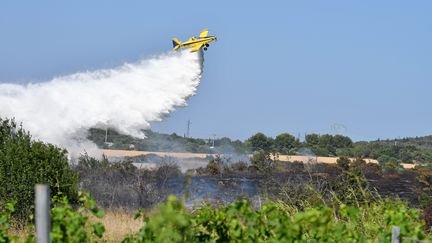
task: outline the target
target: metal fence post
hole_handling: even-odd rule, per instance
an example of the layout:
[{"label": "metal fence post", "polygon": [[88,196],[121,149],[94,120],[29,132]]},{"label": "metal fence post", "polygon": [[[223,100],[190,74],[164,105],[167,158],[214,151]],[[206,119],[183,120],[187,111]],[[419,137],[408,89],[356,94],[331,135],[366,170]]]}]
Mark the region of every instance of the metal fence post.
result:
[{"label": "metal fence post", "polygon": [[391,242],[394,243],[400,243],[400,227],[398,226],[393,226],[392,229],[392,238]]},{"label": "metal fence post", "polygon": [[50,243],[50,194],[48,185],[37,184],[35,187],[35,204],[36,226],[36,243]]}]

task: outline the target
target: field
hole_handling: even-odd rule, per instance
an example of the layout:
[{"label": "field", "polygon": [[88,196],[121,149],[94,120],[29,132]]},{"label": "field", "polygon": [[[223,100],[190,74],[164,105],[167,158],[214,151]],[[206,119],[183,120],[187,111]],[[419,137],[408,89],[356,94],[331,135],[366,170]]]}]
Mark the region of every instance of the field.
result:
[{"label": "field", "polygon": [[[165,152],[147,151],[125,150],[118,150],[104,149],[100,151],[105,155],[109,157],[115,157],[119,158],[130,157],[135,157],[145,155],[156,155],[162,157],[167,157],[185,160],[190,159],[205,159],[215,155],[213,154],[200,153],[180,152]],[[338,157],[311,156],[293,155],[278,155],[276,159],[280,161],[286,162],[290,162],[299,161],[305,163],[315,163],[336,164]],[[188,162],[189,168],[197,168],[204,165],[208,162],[189,164],[193,162]],[[416,164],[400,163],[404,168],[409,169],[413,168]],[[363,159],[368,163],[378,164],[378,160],[365,158]],[[149,165],[136,165],[139,166],[149,168],[155,168],[155,165],[150,163]]]}]

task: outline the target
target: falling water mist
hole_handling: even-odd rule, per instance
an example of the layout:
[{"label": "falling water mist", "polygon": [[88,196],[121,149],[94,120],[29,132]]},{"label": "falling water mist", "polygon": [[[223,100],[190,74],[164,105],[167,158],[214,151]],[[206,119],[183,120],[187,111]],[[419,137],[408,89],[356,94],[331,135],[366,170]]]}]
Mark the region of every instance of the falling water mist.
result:
[{"label": "falling water mist", "polygon": [[182,52],[172,52],[148,59],[141,60],[135,63],[127,63],[115,68],[78,73],[66,76],[57,77],[47,82],[33,83],[22,85],[4,83],[0,85],[0,117],[14,118],[37,139],[67,148],[72,155],[96,149],[95,145],[86,138],[88,129],[92,127],[101,128],[111,127],[122,133],[137,137],[143,137],[142,129],[148,129],[150,122],[159,121],[178,106],[185,106],[187,98],[194,95],[200,82],[203,65],[203,56],[202,52],[191,53],[187,51]]}]

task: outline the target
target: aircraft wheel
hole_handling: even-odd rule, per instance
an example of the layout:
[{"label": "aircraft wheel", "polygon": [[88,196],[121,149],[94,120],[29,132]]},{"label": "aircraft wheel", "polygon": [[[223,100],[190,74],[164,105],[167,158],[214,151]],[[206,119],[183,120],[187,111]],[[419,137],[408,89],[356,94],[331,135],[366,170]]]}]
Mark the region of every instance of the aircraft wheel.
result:
[{"label": "aircraft wheel", "polygon": [[203,51],[207,51],[207,47],[202,48],[205,50]]},{"label": "aircraft wheel", "polygon": [[207,47],[209,47],[209,44],[204,45]]}]

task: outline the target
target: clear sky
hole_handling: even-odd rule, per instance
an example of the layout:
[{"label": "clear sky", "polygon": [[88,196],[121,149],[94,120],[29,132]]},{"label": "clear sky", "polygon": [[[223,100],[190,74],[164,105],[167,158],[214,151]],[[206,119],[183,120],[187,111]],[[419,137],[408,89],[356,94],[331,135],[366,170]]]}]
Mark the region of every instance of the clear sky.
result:
[{"label": "clear sky", "polygon": [[189,100],[189,105],[174,112],[165,121],[152,125],[156,131],[185,133],[188,118],[192,121],[191,136],[205,138],[213,135],[244,139],[259,131],[271,136],[286,132],[296,135],[307,133],[332,133],[331,124],[343,124],[346,128],[343,133],[357,140],[432,135],[432,1],[400,1],[392,0],[375,1],[275,1],[167,1],[7,1],[0,2],[0,83],[23,83],[44,81],[56,76],[82,71],[117,66],[127,61],[132,62],[144,57],[156,55],[171,50],[171,37],[186,39],[206,27],[220,39],[205,54],[205,64],[202,82],[196,95]]}]

